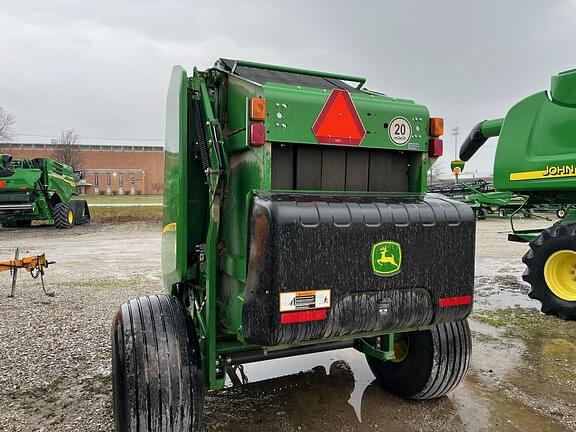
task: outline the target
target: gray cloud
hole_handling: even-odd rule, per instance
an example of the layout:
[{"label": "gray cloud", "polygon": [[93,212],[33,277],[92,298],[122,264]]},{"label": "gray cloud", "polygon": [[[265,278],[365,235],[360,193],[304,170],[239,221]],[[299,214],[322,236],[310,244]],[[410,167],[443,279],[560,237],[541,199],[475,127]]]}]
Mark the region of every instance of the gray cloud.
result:
[{"label": "gray cloud", "polygon": [[[399,97],[410,98],[427,105],[433,114],[445,117],[448,129],[459,124],[464,134],[479,120],[504,115],[512,104],[529,94],[548,88],[550,75],[575,66],[576,55],[575,0],[547,2],[533,0],[497,1],[368,1],[364,2],[324,1],[263,2],[251,1],[221,1],[217,3],[190,1],[36,1],[4,2],[0,11],[0,105],[16,115],[16,133],[58,136],[60,129],[73,127],[83,137],[162,138],[164,133],[164,109],[167,84],[172,65],[209,67],[217,57],[240,58],[362,75],[368,78],[368,87]],[[494,147],[494,142],[480,152],[466,170],[490,172]],[[452,156],[451,137],[447,136],[445,167]]]}]

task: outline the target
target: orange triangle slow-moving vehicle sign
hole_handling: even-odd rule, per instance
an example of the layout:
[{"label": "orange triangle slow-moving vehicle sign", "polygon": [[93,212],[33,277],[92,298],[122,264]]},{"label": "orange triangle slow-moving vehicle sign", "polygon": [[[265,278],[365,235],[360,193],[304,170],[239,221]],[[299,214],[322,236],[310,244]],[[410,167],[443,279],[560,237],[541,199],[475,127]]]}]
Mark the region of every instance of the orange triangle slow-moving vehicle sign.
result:
[{"label": "orange triangle slow-moving vehicle sign", "polygon": [[327,99],[312,128],[313,133],[316,138],[318,143],[325,144],[334,144],[354,146],[359,145],[366,133],[365,129],[362,123],[348,91],[335,88]]}]

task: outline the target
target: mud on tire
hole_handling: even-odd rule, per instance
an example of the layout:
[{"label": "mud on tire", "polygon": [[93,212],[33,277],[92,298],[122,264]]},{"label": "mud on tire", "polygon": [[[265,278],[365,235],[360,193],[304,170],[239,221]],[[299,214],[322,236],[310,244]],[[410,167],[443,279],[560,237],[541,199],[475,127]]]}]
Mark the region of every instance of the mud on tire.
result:
[{"label": "mud on tire", "polygon": [[198,431],[200,426],[203,395],[202,371],[200,365],[200,352],[192,321],[182,304],[174,297],[163,295],[155,295],[132,300],[120,306],[116,314],[112,328],[112,365],[114,412],[117,432],[133,431],[137,432],[168,431]]},{"label": "mud on tire", "polygon": [[522,260],[527,267],[522,277],[527,282],[532,286],[528,297],[541,301],[541,310],[543,313],[555,315],[564,320],[571,319],[576,319],[576,301],[568,301],[555,295],[546,282],[544,271],[546,263],[549,257],[556,252],[563,250],[576,251],[576,224],[569,224],[557,223],[549,228],[544,230],[540,235],[529,243],[530,250],[523,256]]},{"label": "mud on tire", "polygon": [[399,362],[383,361],[367,355],[367,361],[379,384],[387,390],[407,399],[432,399],[442,397],[455,388],[463,379],[468,371],[471,355],[471,335],[467,320],[441,324],[430,330],[411,332],[405,335],[408,339],[408,350],[403,360]]}]

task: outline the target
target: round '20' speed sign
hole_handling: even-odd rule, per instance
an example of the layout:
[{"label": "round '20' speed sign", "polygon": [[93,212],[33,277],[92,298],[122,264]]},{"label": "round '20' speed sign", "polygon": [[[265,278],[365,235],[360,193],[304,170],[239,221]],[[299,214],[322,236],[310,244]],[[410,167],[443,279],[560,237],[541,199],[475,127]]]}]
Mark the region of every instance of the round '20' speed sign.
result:
[{"label": "round '20' speed sign", "polygon": [[388,131],[391,140],[397,145],[402,145],[406,144],[409,140],[411,136],[411,126],[409,122],[406,118],[402,117],[394,117],[389,124]]}]

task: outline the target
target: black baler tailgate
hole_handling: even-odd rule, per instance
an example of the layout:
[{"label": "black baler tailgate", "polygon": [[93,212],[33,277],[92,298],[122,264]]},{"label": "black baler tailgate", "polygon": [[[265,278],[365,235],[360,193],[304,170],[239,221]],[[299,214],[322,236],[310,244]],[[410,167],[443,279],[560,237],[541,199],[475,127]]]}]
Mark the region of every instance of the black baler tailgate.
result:
[{"label": "black baler tailgate", "polygon": [[[243,330],[246,341],[263,345],[274,345],[300,342],[358,333],[408,328],[462,319],[470,313],[474,279],[474,256],[475,220],[473,212],[467,205],[436,195],[428,195],[426,199],[358,197],[276,193],[262,193],[254,197],[252,211],[250,253],[243,314]],[[296,309],[287,311],[284,303],[281,313],[281,301],[294,300]],[[314,293],[324,296],[325,305],[313,300]]]}]

